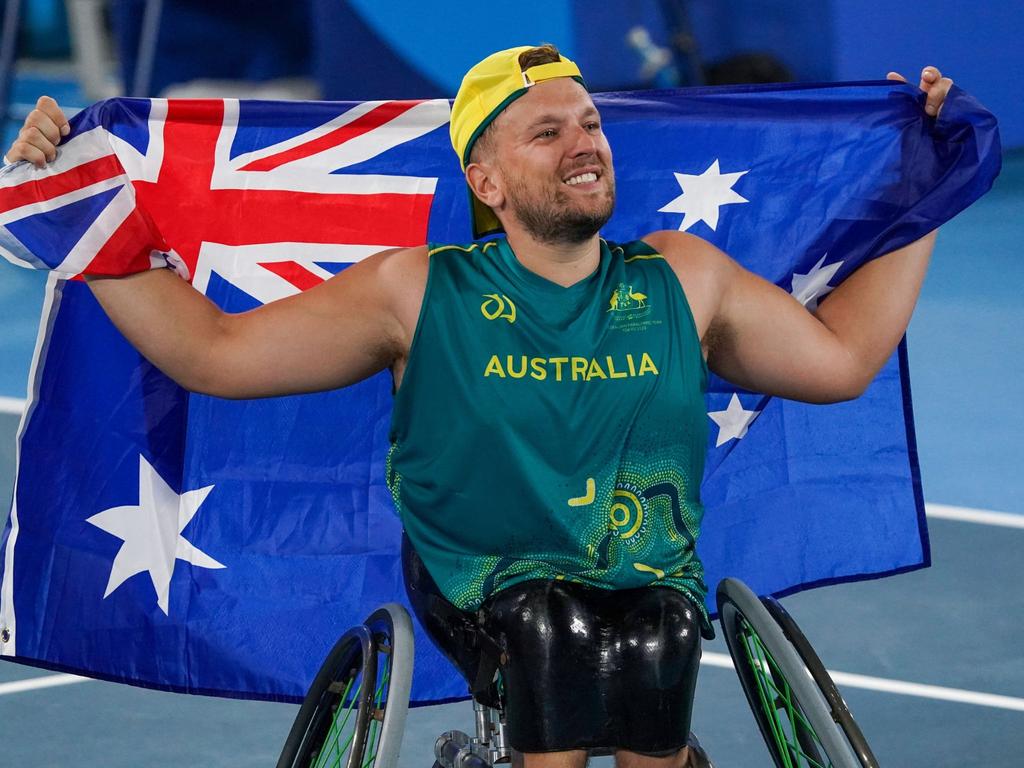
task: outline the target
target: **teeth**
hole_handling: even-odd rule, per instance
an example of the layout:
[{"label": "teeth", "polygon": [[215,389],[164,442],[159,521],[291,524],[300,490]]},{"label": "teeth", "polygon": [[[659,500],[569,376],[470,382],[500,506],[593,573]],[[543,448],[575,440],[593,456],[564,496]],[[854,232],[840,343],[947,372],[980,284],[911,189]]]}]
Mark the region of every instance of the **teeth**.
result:
[{"label": "teeth", "polygon": [[593,182],[597,180],[597,173],[589,172],[568,179],[565,183],[572,185],[583,183]]}]

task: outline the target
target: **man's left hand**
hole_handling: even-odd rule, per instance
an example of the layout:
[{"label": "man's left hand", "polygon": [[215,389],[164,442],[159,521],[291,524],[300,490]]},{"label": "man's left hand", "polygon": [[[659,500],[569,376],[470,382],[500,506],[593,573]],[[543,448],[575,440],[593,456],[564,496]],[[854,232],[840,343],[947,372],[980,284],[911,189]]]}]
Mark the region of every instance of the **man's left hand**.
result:
[{"label": "man's left hand", "polygon": [[[939,114],[945,99],[953,82],[950,78],[942,76],[940,71],[936,67],[928,66],[923,69],[919,85],[920,89],[927,94],[925,110],[928,115],[935,117]],[[895,72],[889,72],[886,79],[907,82],[906,78]]]}]

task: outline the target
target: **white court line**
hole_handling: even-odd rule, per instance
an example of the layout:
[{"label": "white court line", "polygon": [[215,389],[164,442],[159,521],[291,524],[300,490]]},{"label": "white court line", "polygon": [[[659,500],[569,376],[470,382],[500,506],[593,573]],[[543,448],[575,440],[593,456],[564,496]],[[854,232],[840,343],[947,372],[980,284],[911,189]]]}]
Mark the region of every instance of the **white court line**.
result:
[{"label": "white court line", "polygon": [[6,413],[20,416],[25,408],[26,401],[22,398],[17,398],[0,396],[0,413]]},{"label": "white court line", "polygon": [[967,508],[930,503],[926,503],[926,513],[929,518],[952,520],[980,524],[1024,529],[1024,515]]},{"label": "white court line", "polygon": [[[978,692],[967,690],[881,678],[829,670],[828,673],[837,685],[889,693],[1006,709],[1024,712],[1024,698]],[[730,655],[708,651],[702,655],[700,663],[723,668],[734,668]]]},{"label": "white court line", "polygon": [[0,684],[0,696],[47,688],[84,682],[90,680],[89,678],[68,674],[59,674],[14,681]]}]

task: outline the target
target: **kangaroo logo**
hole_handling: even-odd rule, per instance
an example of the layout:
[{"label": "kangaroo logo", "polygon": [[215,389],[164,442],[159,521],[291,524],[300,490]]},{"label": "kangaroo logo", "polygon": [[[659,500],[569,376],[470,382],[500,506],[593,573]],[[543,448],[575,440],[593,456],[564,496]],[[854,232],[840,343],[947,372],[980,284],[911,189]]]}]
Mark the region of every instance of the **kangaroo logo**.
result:
[{"label": "kangaroo logo", "polygon": [[485,301],[480,305],[480,310],[483,316],[488,320],[495,320],[499,318],[506,319],[510,324],[515,322],[516,318],[516,307],[512,300],[503,294],[484,294]]},{"label": "kangaroo logo", "polygon": [[622,312],[643,309],[647,307],[647,297],[644,293],[635,292],[632,285],[628,286],[624,283],[620,283],[613,293],[610,299],[608,312]]}]

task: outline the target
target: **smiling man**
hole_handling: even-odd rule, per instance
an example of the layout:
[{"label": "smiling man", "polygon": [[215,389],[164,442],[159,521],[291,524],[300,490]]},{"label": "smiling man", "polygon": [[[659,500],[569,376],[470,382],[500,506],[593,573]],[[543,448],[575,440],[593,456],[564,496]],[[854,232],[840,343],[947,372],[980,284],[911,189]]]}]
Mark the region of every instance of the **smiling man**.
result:
[{"label": "smiling man", "polygon": [[[166,269],[88,282],[117,327],[147,358],[187,389],[228,398],[267,397],[343,387],[389,367],[396,387],[387,478],[406,531],[405,566],[411,602],[438,642],[472,681],[479,660],[452,642],[451,616],[478,626],[497,646],[506,694],[509,743],[528,766],[582,766],[590,748],[613,748],[620,767],[706,765],[703,754],[686,746],[702,635],[708,633],[703,572],[695,547],[704,513],[699,499],[708,424],[703,401],[708,369],[749,390],[811,402],[834,402],[859,396],[888,358],[906,330],[934,242],[934,234],[860,267],[812,314],[789,294],[751,274],[710,244],[684,232],[661,231],[624,245],[606,242],[598,234],[615,207],[613,156],[578,68],[549,45],[501,50],[467,72],[452,109],[451,134],[471,195],[475,234],[505,233],[487,242],[431,245],[376,254],[307,292],[235,316],[226,314]],[[10,160],[51,161],[68,124],[57,104],[43,96],[8,153]],[[921,78],[929,114],[936,114],[951,84],[932,67]]]},{"label": "smiling man", "polygon": [[[702,633],[708,635],[703,572],[695,547],[703,514],[700,498],[707,425],[704,398],[708,369],[754,391],[825,404],[859,396],[892,352],[906,328],[932,247],[932,235],[861,268],[813,315],[788,294],[746,271],[710,244],[680,231],[655,232],[633,243],[609,244],[598,233],[614,211],[615,189],[612,153],[577,67],[550,46],[499,51],[469,70],[452,109],[451,135],[471,192],[475,236],[504,231],[505,236],[484,244],[430,246],[428,286],[394,411],[389,479],[412,546],[406,548],[407,585],[421,619],[431,628],[428,596],[439,594],[466,612],[483,606],[482,625],[504,651],[510,743],[533,765],[582,766],[588,748],[614,747],[619,766],[705,765],[706,756],[686,746]],[[950,84],[929,68],[921,80],[936,111]],[[457,662],[461,653],[434,622],[433,634]],[[460,658],[470,680],[473,665]]]}]

